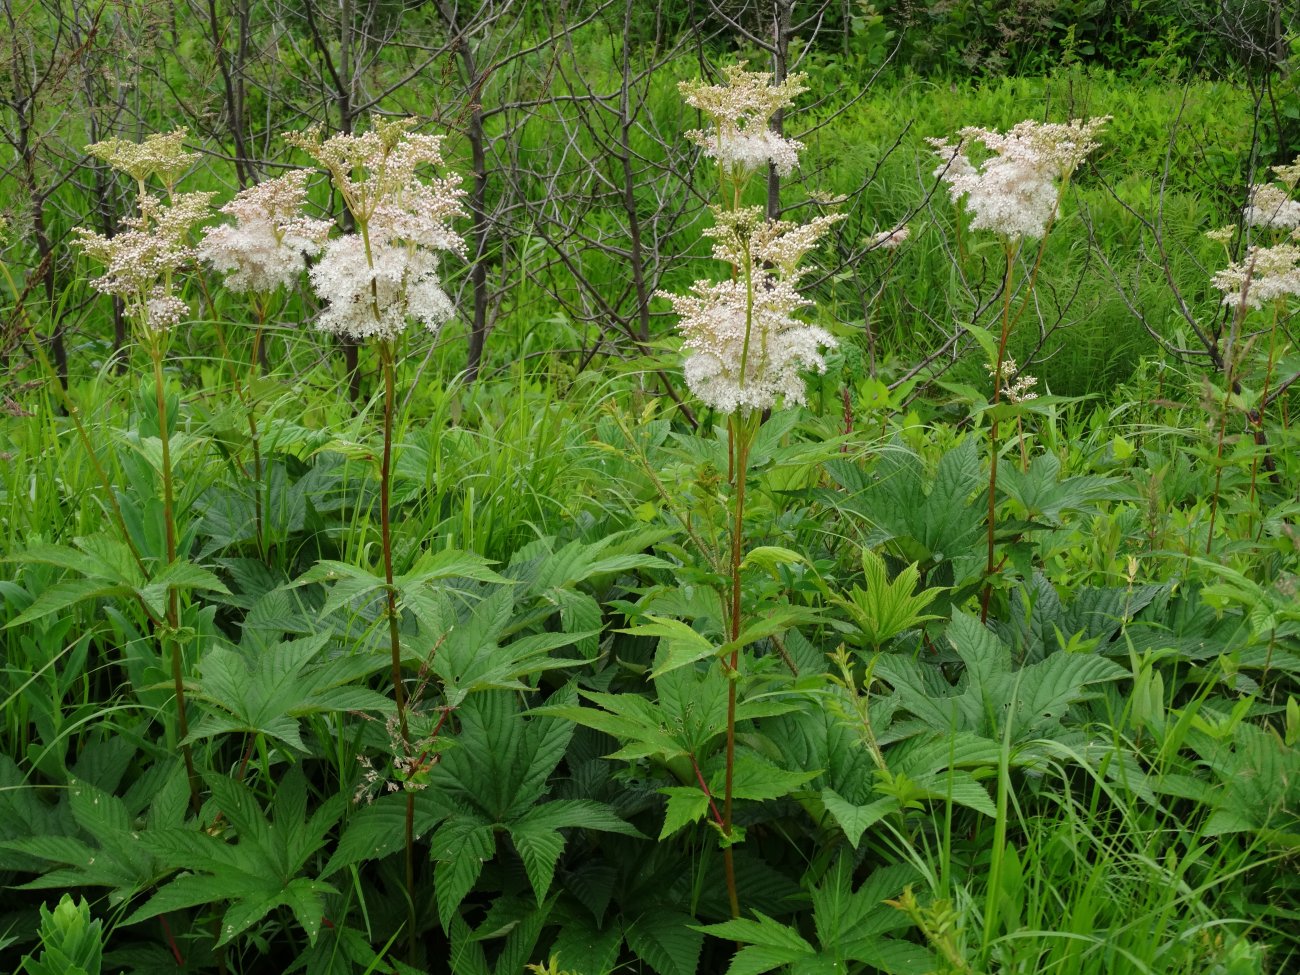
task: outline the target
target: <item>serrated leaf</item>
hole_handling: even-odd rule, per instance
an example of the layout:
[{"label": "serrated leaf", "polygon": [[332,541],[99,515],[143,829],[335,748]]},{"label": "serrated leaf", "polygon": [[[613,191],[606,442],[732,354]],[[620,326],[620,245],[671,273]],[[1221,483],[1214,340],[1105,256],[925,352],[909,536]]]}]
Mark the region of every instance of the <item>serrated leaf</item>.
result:
[{"label": "serrated leaf", "polygon": [[844,832],[852,847],[856,849],[864,832],[887,815],[898,810],[898,801],[893,797],[884,797],[862,806],[851,804],[831,788],[822,789],[821,797],[823,804],[828,812]]},{"label": "serrated leaf", "polygon": [[660,975],[695,975],[703,943],[703,934],[691,928],[695,920],[688,915],[672,911],[660,910],[652,914],[643,915],[624,930],[628,947]]},{"label": "serrated leaf", "polygon": [[651,676],[656,678],[675,669],[712,657],[718,652],[718,648],[708,639],[680,620],[652,615],[647,615],[650,622],[619,631],[633,636],[656,637],[660,639],[660,661]]},{"label": "serrated leaf", "polygon": [[658,838],[662,841],[685,826],[698,822],[709,814],[709,799],[700,788],[674,786],[662,788],[660,792],[668,796],[664,823]]}]

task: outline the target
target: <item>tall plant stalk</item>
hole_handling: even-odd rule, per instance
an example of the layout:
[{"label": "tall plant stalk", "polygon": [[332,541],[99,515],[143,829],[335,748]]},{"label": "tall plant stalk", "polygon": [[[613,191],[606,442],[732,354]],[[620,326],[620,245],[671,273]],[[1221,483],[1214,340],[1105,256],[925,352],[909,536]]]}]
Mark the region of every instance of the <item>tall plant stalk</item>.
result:
[{"label": "tall plant stalk", "polygon": [[[400,632],[396,589],[393,570],[390,503],[391,489],[392,434],[395,403],[395,342],[391,340],[377,342],[384,384],[383,437],[380,484],[381,543],[384,562],[386,606],[391,656],[391,674],[403,759],[411,759],[411,744],[402,671]],[[413,961],[416,947],[416,918],[414,900],[414,792],[407,789],[404,829],[406,895],[408,912],[408,958]]]},{"label": "tall plant stalk", "polygon": [[748,461],[753,434],[761,420],[761,414],[756,414],[758,422],[751,424],[750,418],[739,413],[730,415],[728,429],[729,453],[734,503],[730,561],[730,580],[728,626],[727,637],[733,645],[727,664],[728,693],[727,704],[724,794],[722,816],[722,833],[727,842],[723,850],[725,875],[732,918],[738,918],[740,914],[732,845],[736,710],[740,660],[738,642],[741,630],[742,608],[741,569],[744,553],[744,536],[743,525]]},{"label": "tall plant stalk", "polygon": [[[165,660],[169,657],[176,703],[176,733],[186,770],[191,803],[196,814],[201,806],[199,785],[190,745],[186,740],[189,735],[182,646],[176,636],[180,627],[180,593],[170,585],[167,590],[165,618],[158,630],[161,654]],[[163,366],[166,339],[164,333],[150,331],[146,345],[152,360],[160,451],[160,461],[163,492],[163,514],[167,567],[175,563],[177,554],[174,495],[174,480],[170,452],[169,424]]]},{"label": "tall plant stalk", "polygon": [[996,409],[1001,400],[1003,367],[1006,356],[1006,349],[1012,325],[1011,308],[1015,250],[1014,245],[1007,241],[1004,248],[1006,262],[1003,285],[1002,323],[993,378],[993,391],[990,427],[990,472],[987,505],[987,553],[986,580],[981,599],[981,620],[987,620],[992,588],[992,578],[996,567],[995,559],[996,488],[999,453],[999,422]]}]

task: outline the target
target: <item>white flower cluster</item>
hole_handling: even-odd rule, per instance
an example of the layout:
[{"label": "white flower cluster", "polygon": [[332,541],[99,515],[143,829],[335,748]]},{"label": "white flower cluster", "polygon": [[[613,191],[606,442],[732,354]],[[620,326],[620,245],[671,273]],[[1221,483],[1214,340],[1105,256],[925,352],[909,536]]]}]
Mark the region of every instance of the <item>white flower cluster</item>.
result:
[{"label": "white flower cluster", "polygon": [[1252,226],[1287,230],[1300,227],[1300,201],[1292,199],[1288,192],[1271,183],[1262,183],[1251,186],[1249,201],[1243,215],[1246,223]]},{"label": "white flower cluster", "polygon": [[446,250],[465,257],[465,243],[450,227],[451,219],[464,216],[459,177],[436,178],[422,174],[427,167],[443,165],[439,137],[410,133],[414,120],[379,120],[364,135],[339,134],[322,141],[316,131],[286,134],[286,139],[304,150],[328,170],[359,230],[326,243],[323,256],[310,272],[311,283],[318,296],[329,303],[316,322],[320,329],[356,339],[393,340],[413,318],[435,332],[455,311],[438,278],[438,252]]},{"label": "white flower cluster", "polygon": [[991,376],[997,376],[997,386],[1010,403],[1022,403],[1037,398],[1039,393],[1033,391],[1038,382],[1037,378],[1026,374],[1019,374],[1019,367],[1012,357],[1004,357],[1000,373],[992,364],[986,367]]},{"label": "white flower cluster", "polygon": [[165,331],[188,316],[189,308],[174,292],[174,278],[196,255],[189,238],[195,225],[211,215],[211,192],[175,194],[168,205],[149,195],[141,197],[139,214],[124,221],[129,228],[109,238],[83,228],[76,228],[78,244],[86,254],[104,264],[104,273],[91,283],[99,292],[120,297],[125,303],[128,315],[148,329]]},{"label": "white flower cluster", "polygon": [[703,148],[705,155],[716,160],[722,168],[737,176],[748,174],[770,163],[783,176],[789,175],[796,165],[803,143],[782,137],[771,129],[770,122],[777,111],[790,106],[797,95],[806,90],[804,74],[793,74],[780,84],[772,84],[769,73],[745,71],[745,61],[724,68],[725,84],[712,86],[699,81],[681,82],[679,88],[687,104],[703,113],[713,124],[713,130],[690,130],[685,135]]},{"label": "white flower cluster", "polygon": [[[1041,123],[1027,119],[1004,133],[977,127],[963,128],[955,145],[937,137],[928,140],[942,161],[933,174],[947,183],[953,202],[965,196],[968,210],[973,214],[971,229],[989,229],[1012,241],[1041,238],[1055,215],[1059,200],[1060,184],[1098,145],[1094,135],[1109,120],[1109,116],[1086,121],[1074,120],[1067,123]],[[974,142],[982,143],[990,154],[979,164],[972,162],[966,150]]]},{"label": "white flower cluster", "polygon": [[169,195],[181,177],[199,157],[198,153],[185,150],[183,143],[188,131],[184,126],[170,132],[150,134],[140,143],[114,138],[95,143],[86,147],[87,153],[105,162],[114,169],[127,174],[136,180],[143,195],[145,182],[152,176],[156,176],[167,189]]},{"label": "white flower cluster", "polygon": [[872,236],[869,245],[869,249],[895,249],[905,243],[910,234],[910,229],[905,223],[890,230],[881,231]]},{"label": "white flower cluster", "polygon": [[307,256],[318,254],[328,238],[332,222],[305,217],[302,212],[306,201],[307,170],[297,170],[243,190],[220,211],[234,217],[236,224],[218,226],[208,230],[198,249],[198,256],[224,274],[226,286],[234,292],[270,293],[280,286],[292,284],[304,270]]},{"label": "white flower cluster", "polygon": [[1252,247],[1241,261],[1233,262],[1213,276],[1212,285],[1224,293],[1223,304],[1238,309],[1244,304],[1247,308],[1258,309],[1276,300],[1288,297],[1300,297],[1300,247],[1292,243],[1282,243],[1269,247]]},{"label": "white flower cluster", "polygon": [[794,288],[800,273],[795,265],[840,216],[823,217],[804,225],[765,220],[758,207],[735,211],[715,211],[719,222],[707,232],[714,240],[714,256],[742,270],[735,279],[722,282],[696,281],[688,295],[660,294],[670,300],[684,338],[683,347],[689,352],[683,369],[688,388],[705,403],[722,413],[772,408],[781,397],[788,404],[805,402],[802,370],[826,371],[821,349],[838,345],[825,329],[802,322],[793,313],[810,304]]}]

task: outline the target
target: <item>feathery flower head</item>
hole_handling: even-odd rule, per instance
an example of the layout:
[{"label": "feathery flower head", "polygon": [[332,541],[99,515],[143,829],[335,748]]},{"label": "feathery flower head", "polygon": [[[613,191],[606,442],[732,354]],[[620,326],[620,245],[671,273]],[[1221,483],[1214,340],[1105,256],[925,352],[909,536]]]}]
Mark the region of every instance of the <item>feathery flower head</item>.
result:
[{"label": "feathery flower head", "polygon": [[[965,195],[968,209],[973,215],[971,229],[989,229],[1013,241],[1023,238],[1041,239],[1055,214],[1059,198],[1059,185],[1099,144],[1094,137],[1110,116],[1085,121],[1075,119],[1067,123],[1041,123],[1031,120],[1020,122],[1005,133],[977,127],[962,128],[957,145],[940,138],[927,139],[942,161],[933,174],[947,183],[953,203]],[[974,142],[982,143],[990,155],[976,166],[965,151]]]},{"label": "feathery flower head", "polygon": [[437,256],[426,250],[393,245],[383,242],[372,242],[368,256],[364,240],[356,233],[336,238],[328,243],[321,258],[308,273],[316,295],[328,303],[317,320],[317,328],[360,341],[372,338],[392,341],[405,330],[409,319],[415,319],[433,332],[454,315],[454,307],[439,283]]},{"label": "feathery flower head", "polygon": [[390,221],[400,209],[436,222],[465,215],[458,202],[462,194],[459,176],[426,180],[420,174],[421,168],[443,166],[440,136],[420,134],[410,131],[419,121],[413,118],[389,119],[377,118],[370,129],[361,134],[339,133],[322,140],[319,126],[303,132],[284,133],[286,141],[307,153],[326,170],[358,223],[368,224],[381,209],[387,211]]},{"label": "feathery flower head", "polygon": [[1275,177],[1283,183],[1289,191],[1293,191],[1300,182],[1300,155],[1291,165],[1276,166],[1271,169]]},{"label": "feathery flower head", "polygon": [[792,105],[795,97],[806,90],[806,75],[798,73],[789,76],[781,84],[773,84],[770,73],[745,71],[746,60],[724,68],[725,84],[708,86],[701,80],[681,82],[678,88],[687,104],[703,113],[713,124],[712,130],[691,130],[684,134],[704,149],[705,155],[716,160],[720,166],[737,174],[750,173],[769,163],[784,177],[793,171],[803,144],[795,140],[785,139],[770,129],[771,118],[780,110]]},{"label": "feathery flower head", "polygon": [[842,215],[822,216],[806,224],[766,220],[760,207],[714,211],[718,222],[704,233],[714,240],[713,256],[743,270],[735,279],[722,282],[696,281],[688,295],[659,294],[671,301],[688,354],[683,369],[688,388],[705,403],[722,413],[772,408],[781,396],[787,404],[804,403],[804,382],[799,372],[810,368],[824,373],[826,366],[820,349],[838,344],[826,330],[800,321],[793,313],[811,304],[794,289],[800,274],[797,263]]},{"label": "feathery flower head", "polygon": [[306,217],[302,211],[306,201],[307,170],[297,170],[245,189],[220,210],[236,218],[236,224],[210,228],[198,248],[198,256],[226,275],[226,287],[235,292],[271,292],[281,285],[290,285],[304,269],[306,256],[319,253],[326,241],[333,224],[329,221]]},{"label": "feathery flower head", "polygon": [[129,314],[148,329],[165,330],[181,321],[188,313],[188,308],[172,291],[172,278],[186,267],[196,254],[189,240],[193,227],[211,215],[211,192],[177,194],[166,204],[149,195],[140,198],[140,214],[124,219],[127,229],[110,238],[83,228],[76,228],[77,244],[86,254],[104,264],[104,273],[90,283],[101,293],[117,296],[125,302]]},{"label": "feathery flower head", "polygon": [[439,177],[426,174],[428,167],[442,166],[441,137],[411,132],[415,119],[376,119],[371,129],[361,134],[340,134],[322,140],[318,129],[286,134],[286,140],[308,153],[327,170],[357,223],[360,232],[331,240],[308,276],[317,295],[329,303],[316,322],[320,329],[357,339],[376,338],[387,341],[396,338],[413,318],[435,332],[455,311],[439,282],[437,253],[445,250],[466,257],[465,241],[449,226],[452,219],[467,216],[460,202],[464,195],[458,175]]},{"label": "feathery flower head", "polygon": [[1231,263],[1212,277],[1212,285],[1224,293],[1223,304],[1238,309],[1244,304],[1247,308],[1258,309],[1279,298],[1300,296],[1300,246],[1290,243],[1282,243],[1269,247],[1252,247],[1241,261]]},{"label": "feathery flower head", "polygon": [[1014,404],[1022,403],[1037,398],[1039,393],[1032,391],[1038,382],[1036,377],[1021,373],[1014,359],[1008,356],[1003,359],[1001,371],[992,365],[985,366],[990,375],[997,377],[997,385],[1008,401]]},{"label": "feathery flower head", "polygon": [[1271,183],[1254,184],[1250,191],[1249,202],[1244,212],[1244,220],[1252,226],[1285,229],[1300,227],[1300,201],[1293,200],[1288,192]]},{"label": "feathery flower head", "polygon": [[713,206],[715,224],[703,231],[704,235],[714,240],[713,257],[739,268],[747,265],[755,269],[770,267],[781,278],[797,279],[804,273],[797,268],[798,262],[812,249],[832,226],[844,218],[844,214],[830,214],[817,217],[805,224],[779,220],[768,220],[761,207],[744,207],[734,210]]},{"label": "feathery flower head", "polygon": [[836,340],[824,329],[801,322],[792,313],[811,303],[799,295],[788,281],[771,279],[749,292],[744,280],[718,282],[696,281],[688,295],[661,294],[670,300],[684,338],[683,347],[690,352],[684,364],[684,376],[691,391],[708,405],[723,413],[773,408],[779,395],[787,404],[804,402],[803,369],[826,370],[821,348],[837,346]]},{"label": "feathery flower head", "polygon": [[910,229],[905,223],[892,229],[879,232],[872,236],[869,246],[872,249],[893,249],[898,247],[906,241],[910,234]]},{"label": "feathery flower head", "polygon": [[111,167],[132,177],[142,186],[151,175],[157,176],[169,192],[189,168],[199,157],[198,153],[186,150],[183,143],[188,128],[179,127],[169,133],[159,133],[148,135],[141,144],[118,138],[107,139],[87,146],[86,150],[90,155],[103,161]]},{"label": "feathery flower head", "polygon": [[1230,224],[1223,227],[1206,231],[1205,236],[1211,241],[1222,244],[1226,247],[1230,244],[1236,233],[1236,226]]}]

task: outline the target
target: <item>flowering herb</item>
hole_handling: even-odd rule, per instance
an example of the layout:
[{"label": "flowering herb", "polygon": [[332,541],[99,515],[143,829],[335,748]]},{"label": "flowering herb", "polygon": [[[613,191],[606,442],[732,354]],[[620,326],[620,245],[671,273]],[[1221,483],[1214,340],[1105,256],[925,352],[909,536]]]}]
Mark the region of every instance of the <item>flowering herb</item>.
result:
[{"label": "flowering herb", "polygon": [[306,267],[306,257],[319,254],[332,227],[332,222],[307,217],[302,213],[306,200],[307,170],[295,170],[277,178],[265,181],[242,191],[220,211],[235,218],[235,224],[210,228],[198,248],[198,256],[224,274],[226,285],[231,291],[268,293],[294,282]]},{"label": "flowering herb", "polygon": [[361,135],[339,134],[322,141],[317,130],[286,134],[286,140],[310,154],[329,174],[358,230],[326,243],[322,257],[309,272],[314,291],[328,304],[316,323],[323,330],[354,339],[394,340],[413,318],[435,332],[455,311],[440,284],[438,254],[443,250],[465,257],[465,242],[450,226],[451,219],[464,216],[459,176],[434,177],[423,174],[426,168],[442,166],[441,137],[412,133],[413,119],[377,120],[373,128]]},{"label": "flowering herb", "polygon": [[[1061,184],[1098,145],[1094,136],[1110,118],[1106,116],[1086,121],[1076,120],[1066,123],[1041,123],[1031,120],[1020,122],[1005,133],[977,127],[962,128],[956,145],[939,138],[928,140],[942,161],[933,173],[947,183],[953,203],[966,196],[966,207],[972,214],[971,229],[989,229],[1011,241],[1042,238],[1056,214]],[[969,145],[979,142],[990,154],[981,164],[973,163],[967,152]]]}]

